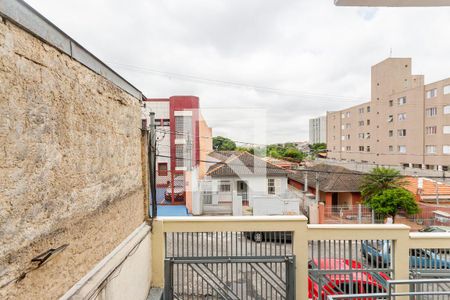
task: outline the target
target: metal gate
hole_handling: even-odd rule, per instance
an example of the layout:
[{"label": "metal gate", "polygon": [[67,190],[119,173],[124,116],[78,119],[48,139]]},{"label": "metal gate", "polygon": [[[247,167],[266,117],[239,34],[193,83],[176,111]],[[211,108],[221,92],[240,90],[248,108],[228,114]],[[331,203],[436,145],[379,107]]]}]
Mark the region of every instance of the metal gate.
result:
[{"label": "metal gate", "polygon": [[232,300],[241,299],[295,299],[295,258],[292,254],[291,240],[292,232],[204,232],[202,233],[166,233],[165,285],[164,299],[228,299]]}]

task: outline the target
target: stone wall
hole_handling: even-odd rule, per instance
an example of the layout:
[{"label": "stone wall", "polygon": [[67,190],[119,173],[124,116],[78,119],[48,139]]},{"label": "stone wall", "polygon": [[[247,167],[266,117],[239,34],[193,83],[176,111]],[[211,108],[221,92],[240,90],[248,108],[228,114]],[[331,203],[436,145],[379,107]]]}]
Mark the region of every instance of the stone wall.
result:
[{"label": "stone wall", "polygon": [[[0,299],[52,299],[62,295],[99,261],[113,249],[144,220],[144,193],[141,162],[140,101],[125,92],[112,83],[25,31],[5,20],[0,18]],[[45,265],[30,272],[19,282],[11,281],[37,266],[30,261],[35,255],[67,243],[68,247]]]}]

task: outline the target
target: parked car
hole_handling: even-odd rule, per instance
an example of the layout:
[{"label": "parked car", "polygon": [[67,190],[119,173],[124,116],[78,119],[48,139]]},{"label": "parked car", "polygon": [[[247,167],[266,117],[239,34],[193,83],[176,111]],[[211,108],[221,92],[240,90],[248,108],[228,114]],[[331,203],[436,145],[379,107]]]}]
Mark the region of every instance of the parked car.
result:
[{"label": "parked car", "polygon": [[293,242],[292,241],[292,232],[244,232],[244,234],[247,238],[252,240],[256,242],[270,241],[284,243],[284,242],[289,243]]},{"label": "parked car", "polygon": [[[309,299],[315,299],[326,300],[328,295],[353,294],[378,293],[384,293],[386,290],[386,282],[390,279],[384,272],[372,272],[366,269],[361,262],[355,260],[343,259],[335,259],[326,258],[319,260],[310,260],[308,266],[309,270],[308,283]],[[334,271],[324,275],[318,272],[314,272],[314,270],[327,270]],[[366,299],[364,298],[355,298],[358,299]]]},{"label": "parked car", "polygon": [[[177,202],[184,202],[185,200],[185,192],[184,187],[180,186],[175,186],[174,189],[174,200]],[[169,185],[166,189],[164,196],[165,200],[168,201],[172,201],[172,187],[170,186]]]},{"label": "parked car", "polygon": [[[409,255],[410,267],[413,268],[422,268],[426,269],[431,268],[446,269],[450,269],[450,256],[446,253],[446,249],[442,250],[422,249],[410,249]],[[361,251],[363,258],[366,258],[373,265],[381,267],[389,265],[391,258],[390,241],[362,241],[361,246]]]},{"label": "parked car", "polygon": [[420,230],[418,231],[420,232],[445,232],[449,233],[450,231],[450,226],[429,226],[424,228]]}]

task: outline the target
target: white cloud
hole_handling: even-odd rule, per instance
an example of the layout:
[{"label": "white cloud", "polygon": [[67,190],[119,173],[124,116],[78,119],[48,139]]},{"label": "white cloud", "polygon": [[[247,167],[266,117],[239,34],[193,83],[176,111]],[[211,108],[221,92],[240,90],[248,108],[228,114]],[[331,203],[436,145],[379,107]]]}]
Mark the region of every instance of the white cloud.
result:
[{"label": "white cloud", "polygon": [[[335,7],[332,0],[245,0],[178,0],[156,1],[137,0],[133,1],[105,0],[90,1],[30,0],[30,4],[62,29],[136,85],[148,97],[166,97],[178,94],[191,94],[201,97],[201,106],[209,108],[264,108],[267,112],[267,140],[271,142],[307,140],[308,118],[358,103],[370,96],[370,66],[386,58],[392,48],[393,56],[413,58],[413,72],[425,75],[426,81],[430,82],[450,77],[450,8],[359,8]],[[182,80],[149,72],[148,69],[177,73],[292,91],[288,95]],[[215,133],[229,136],[237,140],[248,139],[247,132],[241,128],[242,114],[223,119],[205,114],[208,122],[216,128]],[[138,70],[122,66],[125,65],[138,66]]]}]

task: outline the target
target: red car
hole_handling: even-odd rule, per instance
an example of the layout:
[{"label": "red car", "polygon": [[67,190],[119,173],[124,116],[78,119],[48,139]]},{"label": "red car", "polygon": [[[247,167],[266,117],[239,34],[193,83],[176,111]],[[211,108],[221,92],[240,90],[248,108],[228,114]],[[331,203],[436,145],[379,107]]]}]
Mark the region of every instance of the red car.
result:
[{"label": "red car", "polygon": [[[330,259],[326,258],[320,260],[320,267],[317,259],[309,261],[309,272],[308,283],[309,299],[315,299],[326,300],[328,295],[352,294],[385,293],[385,289],[386,281],[390,279],[385,273],[377,271],[364,270],[362,263],[355,260],[341,259]],[[319,281],[321,286],[319,298]],[[350,272],[347,270],[356,270]],[[341,270],[344,272],[339,272]]]}]

